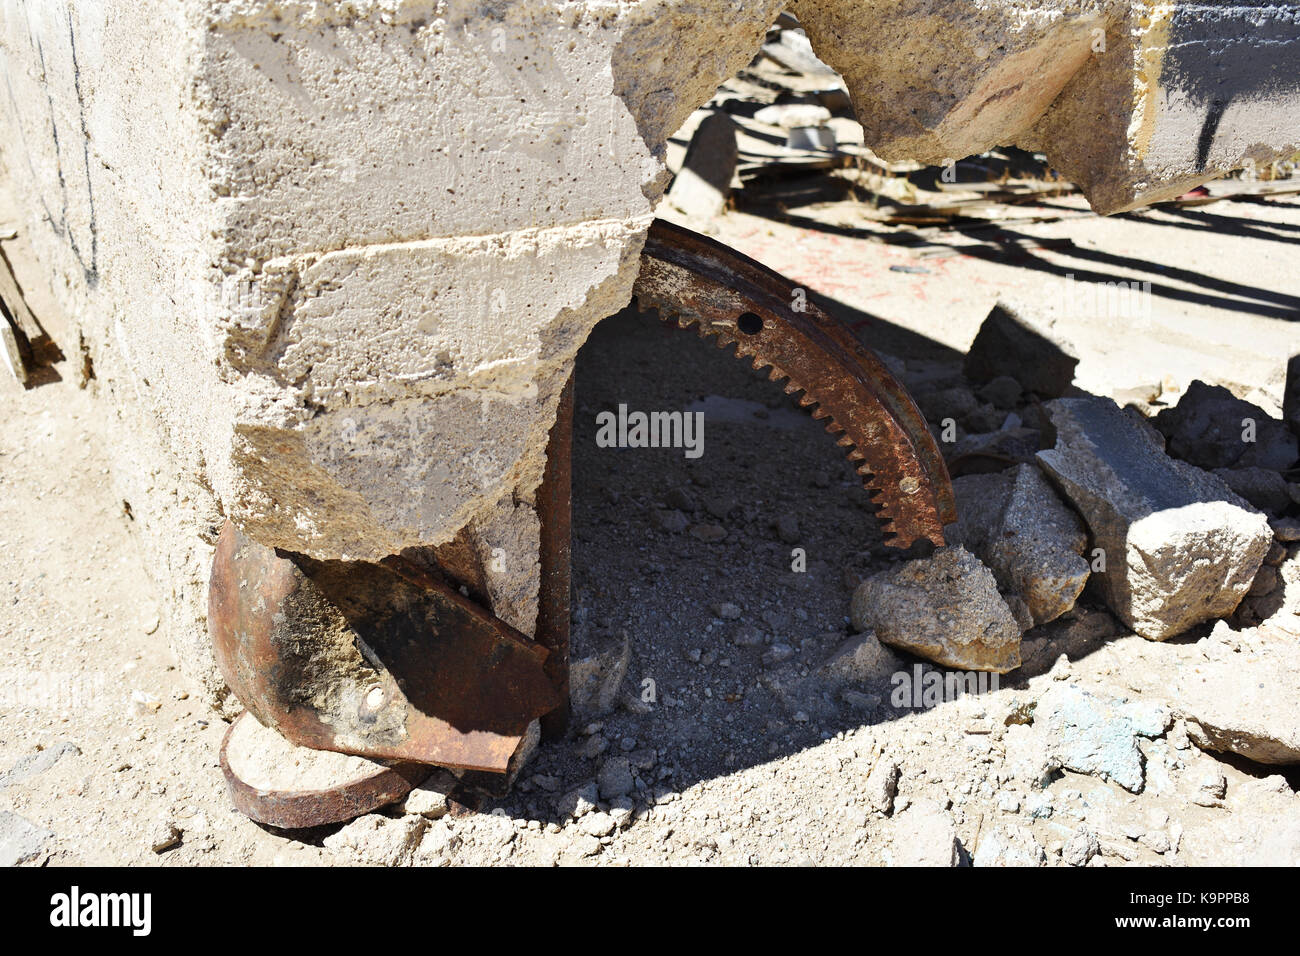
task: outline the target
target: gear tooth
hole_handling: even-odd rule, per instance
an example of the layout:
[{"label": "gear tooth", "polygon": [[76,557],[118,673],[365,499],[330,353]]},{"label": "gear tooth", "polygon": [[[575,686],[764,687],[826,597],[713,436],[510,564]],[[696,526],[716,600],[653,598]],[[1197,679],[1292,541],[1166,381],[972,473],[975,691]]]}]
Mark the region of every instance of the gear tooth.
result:
[{"label": "gear tooth", "polygon": [[[682,329],[693,327],[701,339],[715,339],[715,347],[730,354],[748,361],[756,372],[763,372],[823,425],[861,479],[867,497],[862,507],[877,519],[886,544],[903,549],[921,538],[914,520],[919,504],[902,496],[898,483],[903,474],[894,456],[907,454],[902,447],[881,448],[878,444],[889,429],[874,415],[853,415],[836,419],[837,397],[810,393],[809,388],[791,379],[791,373],[774,363],[769,348],[788,347],[769,337],[760,337],[771,345],[762,345],[757,337],[741,334],[734,316],[713,322],[714,309],[684,308],[674,290],[657,293],[670,301],[654,301],[656,280],[646,283],[647,295],[636,297],[642,311],[657,311],[660,318]],[[795,353],[796,376],[811,376],[814,391],[821,380],[816,364],[808,364],[802,354]],[[798,349],[798,328],[790,345]],[[774,319],[778,323],[791,320],[777,314]],[[906,530],[894,530],[900,521]],[[833,364],[833,356],[822,356]],[[785,353],[775,356],[779,361]]]}]

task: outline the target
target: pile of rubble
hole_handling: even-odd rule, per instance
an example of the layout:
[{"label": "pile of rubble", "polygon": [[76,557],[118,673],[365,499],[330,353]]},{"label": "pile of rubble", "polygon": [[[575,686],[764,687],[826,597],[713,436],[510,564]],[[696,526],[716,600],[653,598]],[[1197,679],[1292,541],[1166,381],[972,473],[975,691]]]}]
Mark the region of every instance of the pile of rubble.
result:
[{"label": "pile of rubble", "polygon": [[[1072,384],[1077,359],[1046,322],[1021,305],[1000,302],[986,320],[961,368],[933,363],[899,364],[951,465],[960,518],[949,530],[948,543],[931,556],[899,563],[861,583],[852,599],[852,624],[881,642],[950,668],[1006,674],[1021,668],[1045,627],[1075,609],[1082,596],[1102,605],[1129,631],[1156,643],[1182,637],[1255,641],[1254,655],[1202,664],[1195,680],[1148,687],[1189,723],[1198,744],[1268,763],[1300,762],[1300,715],[1281,701],[1270,710],[1272,675],[1300,666],[1299,485],[1296,481],[1300,362],[1293,362],[1281,419],[1223,387],[1194,382],[1174,404],[1133,403],[1122,407],[1112,398],[1088,394]],[[1174,660],[1187,643],[1178,641],[1165,655]]]}]

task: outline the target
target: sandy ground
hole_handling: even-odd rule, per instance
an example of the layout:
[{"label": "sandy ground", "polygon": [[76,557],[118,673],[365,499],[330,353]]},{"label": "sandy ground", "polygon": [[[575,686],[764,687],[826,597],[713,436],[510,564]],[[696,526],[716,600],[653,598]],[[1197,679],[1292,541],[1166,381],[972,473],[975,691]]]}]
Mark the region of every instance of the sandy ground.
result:
[{"label": "sandy ground", "polygon": [[[574,598],[576,641],[631,640],[627,705],[599,720],[578,722],[569,739],[545,745],[511,796],[481,816],[390,815],[369,819],[359,850],[328,837],[340,828],[286,835],[255,825],[231,810],[216,759],[225,721],[188,693],[159,626],[161,596],[143,571],[131,517],[112,490],[97,405],[65,362],[59,381],[25,392],[11,381],[0,382],[0,573],[12,596],[0,613],[0,806],[40,832],[32,863],[165,865],[390,862],[444,863],[897,862],[924,848],[943,855],[948,826],[968,854],[996,831],[1013,843],[1029,834],[1058,863],[1083,824],[1100,837],[1095,865],[1278,861],[1300,844],[1300,802],[1289,779],[1248,764],[1202,755],[1178,730],[1142,743],[1149,783],[1139,796],[1098,778],[1066,772],[1040,791],[1018,766],[1005,718],[1024,699],[1063,679],[1105,694],[1132,695],[1123,669],[1144,648],[1087,599],[1069,619],[1032,637],[1033,658],[995,694],[927,709],[893,707],[886,686],[864,687],[848,699],[813,680],[820,660],[846,636],[850,583],[889,562],[852,474],[820,427],[798,414],[778,389],[695,337],[629,313],[599,327],[579,363],[575,449]],[[952,358],[967,346],[996,297],[1009,293],[1059,307],[1068,277],[1151,280],[1152,313],[1139,322],[1107,320],[1062,306],[1057,324],[1084,352],[1078,382],[1095,391],[1197,377],[1261,388],[1263,401],[1280,397],[1279,369],[1300,344],[1299,202],[1293,199],[1016,227],[1028,236],[1072,239],[1070,247],[918,257],[914,249],[812,220],[795,225],[732,212],[709,227],[719,238],[838,302],[864,341],[900,357]],[[707,412],[706,454],[693,462],[677,451],[606,451],[594,447],[594,413],[619,401],[633,408],[700,408]],[[628,797],[583,803],[564,799],[624,759],[637,781]],[[1226,777],[1222,806],[1199,806],[1189,799],[1208,773]],[[671,528],[670,510],[726,533],[714,542]],[[808,573],[790,572],[791,548],[806,549]],[[180,841],[158,853],[160,827]],[[735,620],[716,610],[725,601],[740,610]],[[654,701],[637,704],[649,679]]]}]

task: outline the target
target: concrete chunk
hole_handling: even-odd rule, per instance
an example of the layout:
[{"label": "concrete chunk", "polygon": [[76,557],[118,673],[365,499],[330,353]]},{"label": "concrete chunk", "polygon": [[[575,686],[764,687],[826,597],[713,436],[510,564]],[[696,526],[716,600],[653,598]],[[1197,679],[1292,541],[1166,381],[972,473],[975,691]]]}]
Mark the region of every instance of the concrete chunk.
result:
[{"label": "concrete chunk", "polygon": [[689,215],[704,217],[715,216],[722,212],[730,195],[738,157],[735,122],[725,112],[713,112],[704,118],[694,133],[681,168],[669,192],[668,201],[676,208]]},{"label": "concrete chunk", "polygon": [[1000,300],[986,318],[969,350],[964,366],[967,377],[974,383],[986,383],[1003,376],[1014,378],[1027,390],[1045,398],[1063,396],[1072,383],[1079,360],[1070,344],[1052,333],[1045,322],[1037,319],[1022,305]]},{"label": "concrete chunk", "polygon": [[964,545],[992,570],[1000,586],[1020,596],[1026,603],[1036,625],[1051,621],[1072,608],[1087,582],[1091,569],[1082,556],[1087,546],[1087,535],[1077,515],[1063,504],[1036,465],[1025,465],[994,475],[972,475],[954,481],[960,514],[959,530]]},{"label": "concrete chunk", "polygon": [[909,561],[862,582],[852,600],[852,622],[860,630],[873,629],[881,642],[953,668],[1004,673],[1019,668],[1021,628],[999,592],[993,573],[961,546],[940,549],[929,559]]},{"label": "concrete chunk", "polygon": [[1268,522],[1211,474],[1164,456],[1138,425],[1110,399],[1091,397],[1055,400],[1047,405],[1058,434],[1056,448],[1038,453],[1040,462],[1085,519],[1105,566],[1097,572],[1108,606],[1134,631],[1152,640],[1166,640],[1201,622],[1231,614],[1247,592],[1272,541]]},{"label": "concrete chunk", "polygon": [[1131,792],[1140,793],[1145,786],[1145,761],[1137,742],[1138,736],[1159,737],[1169,726],[1171,714],[1160,706],[1100,698],[1071,684],[1056,684],[1045,693],[1035,708],[1034,724],[1043,723],[1048,756],[1054,763],[1077,772],[1095,775],[1113,781]]},{"label": "concrete chunk", "polygon": [[1236,397],[1226,388],[1193,381],[1175,407],[1163,410],[1154,419],[1155,427],[1166,437],[1168,454],[1206,469],[1260,467],[1277,471],[1289,469],[1300,455],[1296,438],[1282,422],[1272,418],[1259,406]]}]

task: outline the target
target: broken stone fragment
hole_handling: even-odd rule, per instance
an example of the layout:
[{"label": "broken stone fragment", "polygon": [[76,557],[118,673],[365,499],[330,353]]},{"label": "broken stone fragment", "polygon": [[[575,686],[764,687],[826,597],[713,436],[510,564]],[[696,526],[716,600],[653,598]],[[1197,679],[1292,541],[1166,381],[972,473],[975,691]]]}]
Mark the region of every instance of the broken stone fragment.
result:
[{"label": "broken stone fragment", "polygon": [[1170,726],[1170,713],[1159,705],[1107,699],[1095,696],[1072,684],[1055,682],[1044,694],[1035,708],[1033,724],[1044,726],[1047,754],[1051,762],[1080,773],[1095,775],[1114,782],[1134,793],[1141,792],[1145,784],[1145,759],[1137,743],[1138,736],[1158,737]]},{"label": "broken stone fragment", "polygon": [[18,814],[6,810],[0,812],[0,866],[7,867],[39,863],[47,854],[49,845],[54,839],[54,833],[32,823]]},{"label": "broken stone fragment", "polygon": [[1087,535],[1076,514],[1064,505],[1035,465],[1024,465],[996,475],[974,475],[954,480],[959,514],[964,515],[957,526],[963,545],[992,570],[1000,586],[1022,597],[1036,625],[1052,621],[1072,608],[1088,580],[1090,568],[1082,556],[1087,546]]},{"label": "broken stone fragment", "polygon": [[631,642],[626,630],[615,633],[593,634],[588,646],[577,646],[570,667],[570,697],[572,710],[575,717],[588,719],[605,715],[611,712],[617,703],[619,690],[627,674],[631,658]]},{"label": "broken stone fragment", "polygon": [[1187,672],[1180,671],[1170,697],[1172,705],[1186,718],[1189,736],[1203,750],[1235,753],[1259,763],[1275,765],[1300,764],[1300,717],[1295,708],[1294,675],[1300,672],[1300,651],[1292,641],[1278,640],[1259,645],[1222,661],[1212,661]]},{"label": "broken stone fragment", "polygon": [[722,212],[730,195],[738,157],[736,138],[736,124],[725,112],[712,112],[703,119],[694,133],[681,168],[668,194],[668,202],[683,213],[703,218],[713,217]]},{"label": "broken stone fragment", "polygon": [[1044,849],[1037,841],[1029,828],[1012,824],[1000,824],[983,834],[973,858],[973,865],[980,867],[1037,867],[1046,865],[1046,855]]},{"label": "broken stone fragment", "polygon": [[420,843],[427,824],[423,817],[407,816],[389,818],[377,813],[361,817],[324,839],[323,845],[326,849],[363,864],[392,867],[410,865]]},{"label": "broken stone fragment", "polygon": [[1032,314],[1028,308],[1018,303],[999,301],[984,321],[966,357],[965,374],[975,384],[985,384],[1003,376],[1014,378],[1025,390],[1046,398],[1061,397],[1071,387],[1079,359],[1074,353],[1073,346],[1052,332],[1046,321]]},{"label": "broken stone fragment", "polygon": [[819,677],[835,683],[869,684],[898,671],[902,663],[897,656],[880,642],[874,633],[868,632],[851,637],[843,642],[826,658],[819,671]]},{"label": "broken stone fragment", "polygon": [[1161,411],[1154,419],[1155,427],[1167,438],[1167,451],[1172,456],[1207,469],[1260,467],[1279,472],[1290,468],[1300,456],[1296,438],[1283,422],[1273,419],[1259,406],[1236,397],[1226,388],[1194,380],[1175,406]]},{"label": "broken stone fragment", "polygon": [[907,867],[955,867],[961,864],[961,847],[953,820],[949,813],[931,801],[921,801],[894,817],[891,839],[892,865]]},{"label": "broken stone fragment", "polygon": [[1096,574],[1108,605],[1134,631],[1151,640],[1166,640],[1201,622],[1231,614],[1248,591],[1271,543],[1268,523],[1213,475],[1165,456],[1143,429],[1108,398],[1088,397],[1055,400],[1047,405],[1057,432],[1056,448],[1038,453],[1041,464],[1089,525],[1097,555]]},{"label": "broken stone fragment", "polygon": [[1280,514],[1291,506],[1291,498],[1286,481],[1279,472],[1266,468],[1254,467],[1236,468],[1215,468],[1212,473],[1225,482],[1231,490],[1255,507],[1263,511]]},{"label": "broken stone fragment", "polygon": [[881,642],[953,668],[1004,673],[1021,666],[1020,643],[1022,631],[999,591],[993,574],[962,546],[938,549],[931,558],[908,561],[864,581],[854,594],[851,609],[852,624],[860,630],[873,630]]}]

